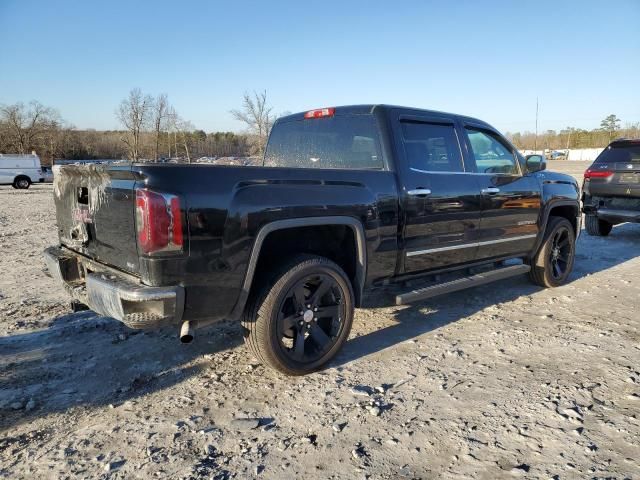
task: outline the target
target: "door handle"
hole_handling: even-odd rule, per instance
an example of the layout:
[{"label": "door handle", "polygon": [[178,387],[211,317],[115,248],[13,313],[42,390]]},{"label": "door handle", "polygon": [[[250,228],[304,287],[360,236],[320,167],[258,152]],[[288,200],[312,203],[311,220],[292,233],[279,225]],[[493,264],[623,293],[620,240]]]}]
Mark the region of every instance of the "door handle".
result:
[{"label": "door handle", "polygon": [[496,194],[500,192],[500,189],[495,187],[490,187],[486,188],[483,188],[481,191],[482,194]]},{"label": "door handle", "polygon": [[409,190],[407,193],[412,196],[426,196],[431,194],[431,190],[430,189],[422,188],[417,188],[415,189]]}]

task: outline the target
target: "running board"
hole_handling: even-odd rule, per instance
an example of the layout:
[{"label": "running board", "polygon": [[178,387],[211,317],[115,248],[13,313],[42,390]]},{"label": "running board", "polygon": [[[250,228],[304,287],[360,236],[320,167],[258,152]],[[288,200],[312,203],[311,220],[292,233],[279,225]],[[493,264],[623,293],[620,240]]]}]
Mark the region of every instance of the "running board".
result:
[{"label": "running board", "polygon": [[396,296],[396,305],[402,305],[429,298],[458,291],[461,290],[486,284],[526,273],[530,271],[530,265],[521,264],[501,268],[461,278],[451,281],[404,293]]}]

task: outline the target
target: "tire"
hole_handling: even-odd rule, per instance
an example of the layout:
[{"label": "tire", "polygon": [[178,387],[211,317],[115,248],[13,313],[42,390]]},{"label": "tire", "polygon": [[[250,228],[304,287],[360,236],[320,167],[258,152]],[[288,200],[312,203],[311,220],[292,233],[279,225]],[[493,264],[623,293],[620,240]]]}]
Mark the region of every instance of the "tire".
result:
[{"label": "tire", "polygon": [[288,375],[302,375],[318,370],[338,353],[348,336],[352,326],[354,311],[354,295],[350,280],[341,267],[323,256],[300,255],[288,262],[270,279],[263,281],[246,309],[242,323],[245,329],[245,343],[256,357],[263,363]]},{"label": "tire", "polygon": [[601,220],[595,215],[591,214],[587,214],[585,219],[585,223],[586,229],[588,234],[592,236],[608,236],[612,229],[612,224],[603,220]]},{"label": "tire", "polygon": [[14,188],[21,189],[27,189],[29,188],[31,184],[31,180],[27,177],[17,177],[14,181],[14,185],[13,183]]},{"label": "tire", "polygon": [[90,309],[86,304],[84,304],[77,300],[71,300],[70,303],[70,309],[71,309],[73,313],[81,312],[82,311],[86,311]]},{"label": "tire", "polygon": [[532,282],[546,288],[559,286],[565,283],[572,270],[575,258],[575,233],[572,225],[566,218],[558,217],[550,217],[547,225],[542,244],[530,263],[531,267],[529,275]]}]

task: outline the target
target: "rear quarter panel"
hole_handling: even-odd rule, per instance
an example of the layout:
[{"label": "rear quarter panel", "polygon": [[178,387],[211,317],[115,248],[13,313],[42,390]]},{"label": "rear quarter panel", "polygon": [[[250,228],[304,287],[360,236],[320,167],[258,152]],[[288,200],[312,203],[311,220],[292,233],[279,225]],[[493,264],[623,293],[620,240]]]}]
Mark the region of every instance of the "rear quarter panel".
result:
[{"label": "rear quarter panel", "polygon": [[367,282],[393,274],[396,266],[398,216],[396,179],[394,174],[389,171],[308,169],[195,165],[142,166],[140,172],[147,188],[180,195],[185,204],[189,233],[189,256],[170,263],[146,259],[144,268],[151,273],[155,283],[184,285],[186,292],[185,318],[196,320],[201,324],[227,317],[233,309],[239,297],[256,236],[262,227],[275,220],[324,216],[347,216],[355,218],[362,223],[366,238],[367,254]]}]

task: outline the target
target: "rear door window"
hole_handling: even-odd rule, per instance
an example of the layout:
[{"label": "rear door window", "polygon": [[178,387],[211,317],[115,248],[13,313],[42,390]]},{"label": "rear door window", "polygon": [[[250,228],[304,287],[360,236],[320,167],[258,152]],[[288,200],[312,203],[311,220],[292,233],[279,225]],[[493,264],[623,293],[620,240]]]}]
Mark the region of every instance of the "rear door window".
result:
[{"label": "rear door window", "polygon": [[401,123],[406,159],[411,170],[423,172],[463,172],[464,168],[459,143],[453,125],[428,123],[408,121],[402,121]]},{"label": "rear door window", "polygon": [[383,169],[383,161],[380,150],[377,125],[373,115],[340,115],[336,117],[307,119],[283,122],[276,124],[270,136],[265,155],[265,166],[304,168],[369,169]]}]

